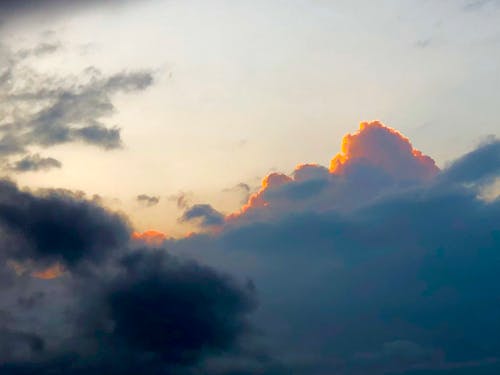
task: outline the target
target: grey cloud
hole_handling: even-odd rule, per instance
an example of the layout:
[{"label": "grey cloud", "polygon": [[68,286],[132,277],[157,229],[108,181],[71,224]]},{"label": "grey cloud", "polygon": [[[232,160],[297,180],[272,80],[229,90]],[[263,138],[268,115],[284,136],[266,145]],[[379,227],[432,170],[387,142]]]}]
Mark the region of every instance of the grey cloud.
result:
[{"label": "grey cloud", "polygon": [[72,193],[58,190],[48,190],[35,194],[19,190],[17,186],[11,182],[3,180],[0,184],[0,228],[2,235],[0,246],[3,256],[22,261],[33,259],[39,260],[43,263],[60,262],[69,266],[77,265],[82,260],[100,259],[104,258],[113,250],[123,246],[128,242],[131,231],[128,224],[123,217],[108,212],[94,202],[87,201]]},{"label": "grey cloud", "polygon": [[[0,19],[6,16],[11,17],[15,17],[21,15],[27,15],[39,13],[49,13],[54,16],[60,13],[67,13],[81,10],[82,9],[94,7],[113,6],[125,4],[133,1],[131,0],[51,0],[24,0],[20,1],[12,0],[0,0]],[[140,0],[134,0],[138,2]]]},{"label": "grey cloud", "polygon": [[210,227],[219,226],[224,224],[224,215],[214,209],[211,205],[205,204],[195,204],[185,210],[180,220],[184,222],[198,220],[201,227]]},{"label": "grey cloud", "polygon": [[55,168],[62,168],[62,163],[54,158],[48,157],[44,158],[37,154],[32,155],[28,155],[21,159],[15,162],[11,168],[12,171],[19,172],[46,171]]},{"label": "grey cloud", "polygon": [[121,147],[122,143],[121,141],[120,130],[119,128],[107,128],[101,125],[91,125],[83,128],[75,129],[73,133],[75,139],[80,139],[85,142],[90,144],[97,145],[105,149],[113,149]]},{"label": "grey cloud", "polygon": [[52,42],[43,42],[30,49],[23,49],[16,53],[16,57],[23,59],[30,57],[40,57],[54,53],[61,49],[62,45],[60,43]]},{"label": "grey cloud", "polygon": [[119,127],[111,127],[104,123],[103,119],[112,115],[116,111],[111,97],[118,93],[128,93],[144,90],[154,82],[151,72],[123,72],[107,76],[102,74],[98,69],[91,67],[87,69],[78,77],[59,77],[43,75],[29,68],[24,62],[27,58],[54,52],[60,47],[55,44],[44,43],[37,46],[30,50],[23,50],[16,54],[4,47],[0,49],[3,54],[0,58],[3,67],[0,71],[0,95],[4,98],[0,107],[0,156],[5,159],[17,154],[27,154],[32,146],[50,147],[56,145],[74,142],[81,142],[99,147],[106,150],[120,148],[122,143]]},{"label": "grey cloud", "polygon": [[419,48],[426,48],[430,46],[432,42],[432,38],[427,38],[425,39],[421,39],[415,42],[415,46]]},{"label": "grey cloud", "polygon": [[465,155],[452,163],[442,175],[442,178],[452,181],[462,183],[466,183],[479,182],[483,183],[488,181],[500,174],[500,140],[494,138],[489,140],[475,150]]},{"label": "grey cloud", "polygon": [[170,201],[174,201],[179,209],[184,209],[188,208],[190,203],[189,204],[192,193],[181,192],[177,194],[169,196],[168,199]]},{"label": "grey cloud", "polygon": [[[276,215],[249,217],[244,221],[228,224],[218,235],[200,235],[178,240],[168,240],[164,246],[174,253],[187,255],[218,268],[251,277],[258,287],[260,300],[259,314],[254,318],[255,324],[267,334],[273,356],[286,359],[285,364],[295,374],[337,374],[341,375],[388,374],[422,375],[451,374],[492,374],[500,371],[500,346],[497,339],[500,333],[497,317],[500,312],[498,277],[500,273],[500,200],[486,202],[478,198],[478,185],[488,176],[499,176],[497,160],[498,149],[494,142],[483,146],[459,159],[428,183],[398,187],[385,185],[385,192],[346,211],[296,204],[293,213],[272,205],[280,198],[274,197],[268,209],[278,211]],[[318,186],[299,185],[304,191],[292,194],[295,200],[309,200]],[[272,194],[284,194],[284,202],[290,202],[290,185],[286,184]],[[358,180],[370,181],[373,177],[362,179],[360,173],[373,174],[373,169],[354,170]],[[343,190],[344,197],[358,196],[360,191]]]},{"label": "grey cloud", "polygon": [[136,199],[139,203],[143,204],[146,206],[154,206],[158,204],[160,200],[161,199],[157,196],[153,196],[145,194],[141,194],[137,196]]},{"label": "grey cloud", "polygon": [[465,3],[464,8],[465,10],[470,11],[480,10],[489,5],[500,5],[500,1],[498,0],[467,0]]},{"label": "grey cloud", "polygon": [[[196,262],[171,255],[159,248],[143,248],[130,241],[130,231],[126,219],[77,194],[58,190],[35,192],[19,190],[12,182],[2,181],[0,185],[0,225],[2,233],[0,250],[0,373],[8,375],[46,375],[53,374],[86,375],[94,374],[127,375],[137,374],[180,375],[205,374],[216,375],[240,373],[255,367],[261,374],[280,374],[279,365],[251,344],[254,333],[249,317],[256,307],[256,291],[253,283],[239,280]],[[33,277],[32,266],[49,267],[55,262],[62,263],[67,273],[51,280],[40,280]],[[20,267],[29,268],[26,273],[11,266],[14,259]]]}]

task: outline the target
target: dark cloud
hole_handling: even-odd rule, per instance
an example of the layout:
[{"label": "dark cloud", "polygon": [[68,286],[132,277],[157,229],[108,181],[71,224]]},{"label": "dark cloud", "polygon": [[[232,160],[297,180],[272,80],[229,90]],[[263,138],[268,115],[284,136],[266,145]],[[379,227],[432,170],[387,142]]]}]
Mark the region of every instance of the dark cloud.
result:
[{"label": "dark cloud", "polygon": [[[267,215],[244,215],[242,219],[229,222],[219,234],[193,236],[179,240],[168,240],[165,245],[172,252],[187,255],[216,267],[252,277],[259,289],[260,308],[254,323],[267,334],[273,356],[282,358],[294,374],[337,374],[341,375],[386,374],[492,374],[500,371],[500,346],[497,339],[500,333],[497,317],[500,312],[498,277],[500,273],[500,200],[483,201],[479,196],[480,188],[498,174],[498,141],[491,141],[459,159],[430,180],[401,185],[387,184],[379,185],[374,175],[378,168],[351,169],[341,178],[365,182],[364,189],[358,189],[354,183],[333,198],[349,200],[356,196],[360,203],[343,210],[308,204],[320,188],[315,184],[299,184],[283,178],[280,183],[271,181],[265,197],[269,204],[265,209],[275,213]],[[368,200],[362,195],[373,186],[382,186],[382,192]],[[302,181],[322,181],[319,169],[315,179]],[[293,205],[293,210],[286,210],[280,203]]]},{"label": "dark cloud", "polygon": [[[125,4],[134,1],[130,0],[23,0],[19,1],[13,0],[0,0],[0,19],[7,17],[11,17],[41,13],[45,14],[49,13],[53,16],[62,13],[69,13],[87,8],[94,8],[106,6],[113,6]],[[140,0],[134,0],[137,2]]]},{"label": "dark cloud", "polygon": [[62,163],[55,159],[50,157],[44,158],[37,154],[32,155],[28,155],[21,159],[15,162],[11,168],[12,171],[19,172],[46,171],[55,168],[62,168]]},{"label": "dark cloud", "polygon": [[123,217],[111,213],[94,203],[81,198],[69,192],[57,190],[48,190],[35,194],[19,190],[12,182],[0,181],[0,227],[2,234],[0,244],[3,253],[14,259],[23,260],[33,259],[48,262],[58,261],[73,266],[82,260],[102,259],[114,249],[122,247],[128,242],[131,232],[128,224]]},{"label": "dark cloud", "polygon": [[18,154],[27,154],[33,146],[48,147],[71,142],[81,142],[99,147],[106,150],[120,148],[122,143],[119,127],[105,125],[103,119],[112,115],[115,110],[112,99],[115,94],[142,91],[152,84],[153,78],[150,72],[141,72],[119,73],[107,76],[94,67],[88,68],[78,77],[59,77],[44,75],[31,68],[30,58],[52,53],[61,47],[57,44],[44,43],[29,49],[15,53],[4,47],[0,49],[0,64],[0,93],[2,100],[0,107],[0,157],[5,159]]},{"label": "dark cloud", "polygon": [[198,220],[200,227],[214,227],[219,226],[224,224],[225,220],[225,216],[216,210],[211,206],[207,204],[196,204],[188,208],[187,208],[179,220],[185,222]]},{"label": "dark cloud", "polygon": [[226,276],[193,262],[181,261],[157,249],[140,249],[122,256],[114,266],[114,272],[108,270],[109,274],[96,273],[86,277],[76,278],[68,283],[69,290],[76,295],[76,301],[66,315],[65,321],[71,329],[71,338],[59,347],[49,347],[51,338],[22,332],[0,337],[0,344],[11,342],[15,338],[24,352],[13,355],[0,354],[0,371],[4,374],[68,374],[89,375],[93,373],[122,375],[142,373],[149,374],[196,374],[199,368],[202,373],[224,373],[229,374],[234,372],[207,372],[200,367],[205,358],[215,357],[222,353],[238,352],[239,340],[250,331],[247,315],[255,308],[255,296],[251,284],[243,285]]},{"label": "dark cloud", "polygon": [[164,363],[179,364],[194,364],[205,351],[224,350],[232,348],[239,335],[247,329],[247,322],[243,317],[255,307],[251,287],[242,288],[231,280],[195,263],[183,263],[162,253],[151,254],[135,253],[121,260],[125,270],[123,275],[112,282],[105,297],[109,308],[110,319],[114,322],[112,339],[117,341],[115,347],[121,345],[129,346],[132,353],[155,353]]},{"label": "dark cloud", "polygon": [[487,182],[496,177],[500,174],[500,141],[493,138],[482,145],[475,150],[465,155],[452,163],[442,175],[442,178],[455,182],[462,183],[471,183],[478,182],[482,183]]},{"label": "dark cloud", "polygon": [[[0,373],[8,375],[55,374],[81,375],[100,374],[119,375],[138,374],[232,374],[244,368],[259,368],[260,373],[280,373],[266,371],[268,367],[276,369],[276,363],[253,349],[248,340],[254,335],[249,318],[256,306],[255,286],[250,282],[244,283],[199,263],[170,255],[162,249],[151,246],[144,248],[128,240],[131,234],[125,219],[74,193],[54,190],[37,192],[21,191],[12,183],[3,180],[0,186],[0,224],[2,235],[0,246],[0,276],[3,281],[0,288]],[[41,279],[32,270],[50,266],[55,262],[64,265],[66,273]]]},{"label": "dark cloud", "polygon": [[141,194],[136,197],[136,199],[137,201],[142,204],[149,207],[150,206],[154,206],[158,204],[160,200],[160,197],[156,196],[153,196],[145,194]]}]

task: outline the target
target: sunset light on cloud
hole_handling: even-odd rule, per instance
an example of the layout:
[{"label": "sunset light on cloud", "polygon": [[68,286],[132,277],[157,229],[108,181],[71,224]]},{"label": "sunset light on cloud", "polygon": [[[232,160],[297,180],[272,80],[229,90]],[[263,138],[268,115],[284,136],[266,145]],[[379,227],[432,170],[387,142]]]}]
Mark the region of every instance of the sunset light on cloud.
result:
[{"label": "sunset light on cloud", "polygon": [[500,371],[500,151],[498,112],[500,97],[500,3],[496,1],[367,1],[119,0],[0,0],[0,375],[499,375]]},{"label": "sunset light on cloud", "polygon": [[38,271],[36,271],[32,272],[31,276],[40,279],[49,280],[57,278],[63,275],[65,271],[64,270],[64,269],[60,264],[56,263],[55,265],[51,266],[48,268]]},{"label": "sunset light on cloud", "polygon": [[428,156],[422,154],[422,152],[413,148],[409,140],[396,130],[388,127],[377,121],[371,122],[362,122],[357,132],[344,136],[341,147],[341,151],[331,160],[330,167],[330,173],[337,174],[342,174],[352,164],[358,162],[365,163],[379,167],[389,174],[397,178],[420,179],[429,179],[435,176],[439,170],[433,159]]},{"label": "sunset light on cloud", "polygon": [[[288,203],[291,209],[295,201],[291,195],[288,202],[284,202],[282,198],[295,187],[299,189],[312,181],[325,183],[324,188],[314,193],[316,199],[320,193],[325,195],[324,203],[325,207],[335,204],[333,194],[323,194],[330,189],[333,193],[343,184],[343,180],[349,180],[351,176],[357,175],[360,168],[369,168],[379,174],[380,179],[391,179],[386,181],[388,185],[398,182],[411,184],[429,181],[439,173],[439,169],[432,158],[413,148],[409,140],[396,130],[385,125],[379,121],[361,122],[359,130],[354,133],[345,135],[342,140],[341,150],[331,161],[329,170],[317,164],[305,163],[297,165],[291,175],[273,172],[265,177],[258,191],[250,195],[247,203],[243,205],[239,211],[228,215],[226,219],[230,222],[249,212],[261,209],[273,210],[273,203],[268,201],[273,199],[280,205]],[[280,195],[279,190],[285,190],[284,194]],[[381,189],[378,185],[373,189]],[[369,184],[368,180],[361,182]],[[382,188],[388,188],[385,184]]]},{"label": "sunset light on cloud", "polygon": [[161,232],[154,230],[147,230],[149,231],[141,232],[136,232],[132,233],[132,239],[137,241],[141,241],[149,245],[158,246],[160,246],[167,238],[165,234]]}]

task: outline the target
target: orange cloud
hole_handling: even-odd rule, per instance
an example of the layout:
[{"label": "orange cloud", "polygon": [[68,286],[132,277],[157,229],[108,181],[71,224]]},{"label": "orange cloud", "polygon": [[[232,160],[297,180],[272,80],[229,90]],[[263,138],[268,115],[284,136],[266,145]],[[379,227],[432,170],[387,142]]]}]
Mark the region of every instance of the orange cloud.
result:
[{"label": "orange cloud", "polygon": [[279,187],[293,180],[292,178],[284,174],[278,173],[271,173],[262,180],[261,187],[258,191],[250,196],[248,201],[238,212],[230,214],[226,218],[226,220],[230,220],[235,219],[240,216],[252,209],[260,207],[264,207],[268,205],[264,198],[264,195],[267,190]]},{"label": "orange cloud", "polygon": [[132,239],[137,241],[141,241],[149,245],[154,246],[158,246],[162,244],[167,238],[165,234],[161,232],[153,230],[147,230],[149,231],[140,232],[136,232],[132,233]]},{"label": "orange cloud", "polygon": [[61,276],[65,273],[65,269],[64,268],[61,264],[57,263],[48,268],[40,271],[35,271],[31,273],[31,276],[40,279],[47,280],[51,280],[57,278]]},{"label": "orange cloud", "polygon": [[[327,181],[331,189],[338,189],[331,177],[349,176],[356,175],[356,168],[366,166],[372,167],[383,174],[398,182],[412,181],[416,182],[427,181],[440,172],[433,159],[414,148],[409,140],[398,131],[387,126],[378,121],[362,122],[356,132],[344,136],[341,146],[341,150],[331,161],[329,169],[319,165],[310,163],[297,165],[291,176],[279,173],[272,173],[265,177],[259,190],[250,196],[247,203],[238,211],[227,216],[226,221],[232,221],[253,210],[272,206],[278,210],[299,203],[290,201],[285,197],[272,197],[272,203],[268,201],[271,196],[265,194],[270,190],[277,189],[288,183],[301,183],[313,180],[320,180]],[[321,203],[323,207],[331,207],[334,192],[324,195],[325,199],[331,199]],[[348,190],[359,191],[356,185],[345,185]],[[344,203],[350,202],[343,194],[342,199]],[[356,201],[356,197],[351,201]]]},{"label": "orange cloud", "polygon": [[330,172],[334,174],[344,174],[353,163],[365,163],[380,168],[390,175],[399,179],[421,180],[422,179],[427,180],[433,177],[439,172],[439,168],[435,164],[434,160],[413,147],[409,140],[396,130],[386,126],[378,121],[362,122],[358,130],[354,133],[344,136],[341,146],[341,152],[336,155],[331,161],[330,166]]}]

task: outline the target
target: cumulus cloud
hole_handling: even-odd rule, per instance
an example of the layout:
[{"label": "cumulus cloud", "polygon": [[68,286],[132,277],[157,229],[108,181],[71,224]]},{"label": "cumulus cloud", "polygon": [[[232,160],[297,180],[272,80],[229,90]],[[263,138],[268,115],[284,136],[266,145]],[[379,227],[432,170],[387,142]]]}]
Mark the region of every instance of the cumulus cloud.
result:
[{"label": "cumulus cloud", "polygon": [[346,135],[343,139],[340,153],[333,158],[330,164],[330,171],[335,174],[343,174],[348,170],[360,165],[374,167],[384,172],[389,176],[399,180],[425,180],[434,177],[439,170],[432,159],[413,148],[409,140],[397,131],[388,127],[377,121],[371,122],[362,122],[358,131],[352,134]]},{"label": "cumulus cloud", "polygon": [[[281,359],[293,374],[326,374],[353,375],[398,373],[407,375],[493,373],[500,371],[500,346],[497,339],[500,333],[497,317],[500,312],[498,277],[500,273],[500,203],[498,199],[484,201],[479,195],[481,187],[499,175],[500,141],[492,139],[440,171],[430,159],[414,149],[401,134],[376,123],[362,126],[359,132],[347,138],[350,145],[343,150],[330,170],[317,165],[301,165],[290,175],[274,173],[266,177],[260,190],[250,198],[247,208],[228,218],[224,229],[213,235],[200,234],[177,240],[170,239],[164,244],[172,253],[187,255],[220,269],[251,276],[258,287],[260,306],[253,322],[266,334],[272,355]],[[396,160],[389,160],[388,149]],[[356,149],[367,144],[368,150]]]},{"label": "cumulus cloud", "polygon": [[158,204],[160,200],[160,197],[156,196],[153,196],[145,194],[141,194],[136,197],[136,199],[137,201],[142,204],[149,207],[152,206],[154,206]]},{"label": "cumulus cloud", "polygon": [[299,164],[290,175],[274,172],[264,178],[260,189],[249,197],[248,202],[238,211],[228,216],[229,223],[239,220],[254,220],[259,217],[269,216],[273,217],[284,213],[305,210],[321,210],[334,209],[342,211],[351,210],[376,199],[385,194],[392,193],[396,190],[427,183],[437,175],[439,170],[432,159],[413,147],[408,139],[397,131],[377,121],[361,123],[358,131],[343,138],[340,152],[332,159],[329,169],[317,164]]}]

